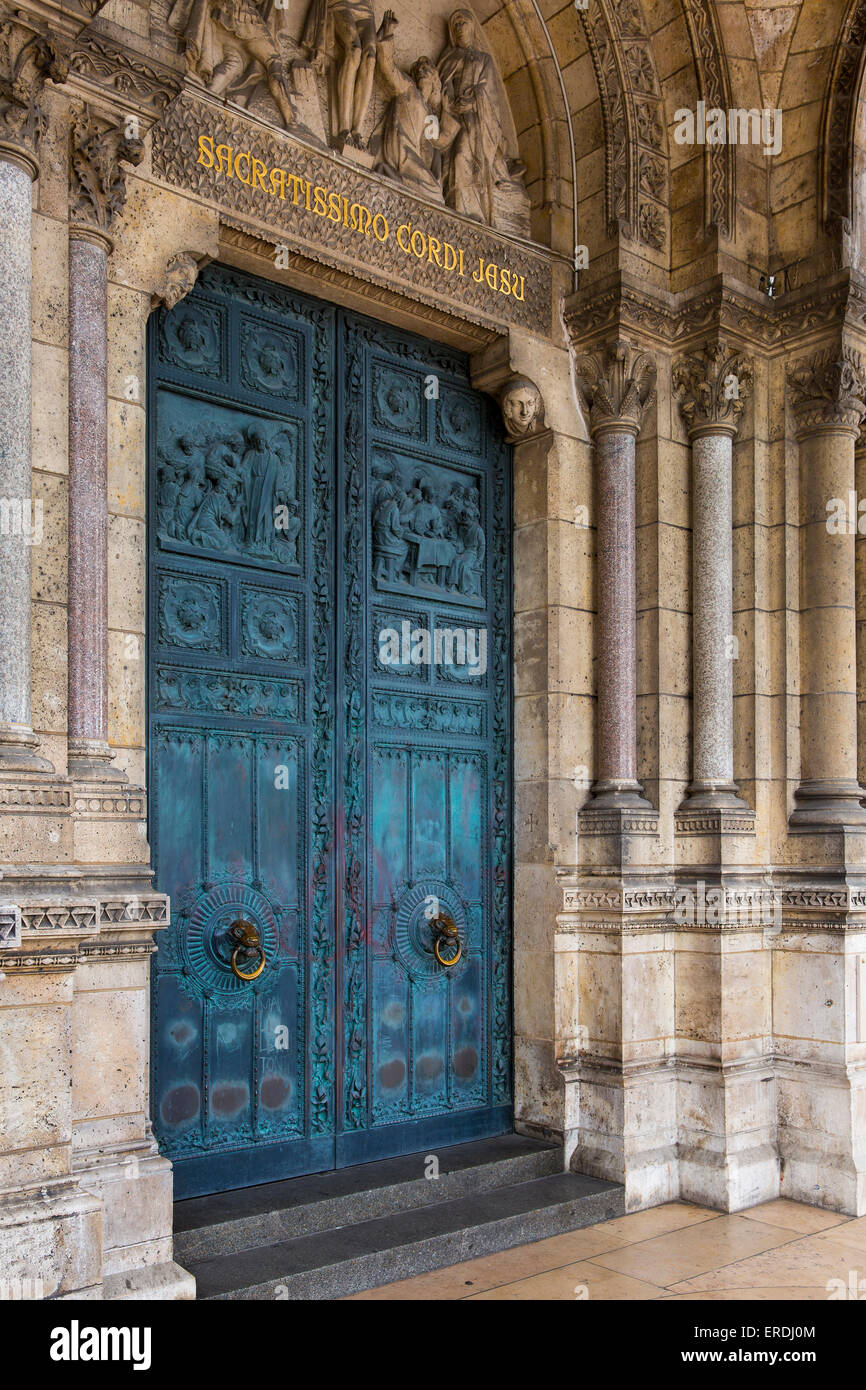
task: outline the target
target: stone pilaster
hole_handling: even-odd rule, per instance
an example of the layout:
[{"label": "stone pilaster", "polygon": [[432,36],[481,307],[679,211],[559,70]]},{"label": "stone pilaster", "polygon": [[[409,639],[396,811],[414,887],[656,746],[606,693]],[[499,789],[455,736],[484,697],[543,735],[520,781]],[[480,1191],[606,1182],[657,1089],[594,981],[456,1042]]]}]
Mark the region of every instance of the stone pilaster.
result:
[{"label": "stone pilaster", "polygon": [[596,452],[598,576],[598,697],[597,774],[592,803],[592,810],[652,810],[637,777],[635,474],[635,442],[646,414],[655,397],[653,365],[649,356],[618,337],[596,352],[579,356],[575,364],[575,383],[589,421]]},{"label": "stone pilaster", "polygon": [[39,100],[46,80],[64,81],[67,69],[56,49],[45,39],[18,23],[5,24],[0,49],[0,312],[3,345],[0,351],[0,570],[3,576],[3,602],[0,606],[0,771],[53,772],[51,764],[34,753],[39,742],[31,727],[31,547],[41,540],[41,514],[33,508],[31,485],[31,297],[32,183],[38,176],[39,141],[44,121]]},{"label": "stone pilaster", "polygon": [[143,156],[141,141],[127,138],[122,129],[97,117],[88,107],[73,116],[71,135],[69,283],[69,586],[68,758],[70,775],[81,781],[120,779],[124,776],[110,765],[112,756],[108,744],[107,466],[107,261],[111,249],[110,228],[125,199],[125,177],[121,162],[138,164]]},{"label": "stone pilaster", "polygon": [[860,803],[864,794],[858,780],[857,742],[855,537],[849,528],[835,528],[830,522],[833,502],[846,506],[855,486],[855,447],[866,411],[866,366],[857,351],[843,345],[821,350],[791,367],[788,377],[800,451],[801,737],[801,777],[790,825],[812,829],[865,825],[866,812]]},{"label": "stone pilaster", "polygon": [[681,359],[674,367],[672,382],[688,432],[692,448],[693,568],[692,628],[693,642],[693,752],[692,781],[682,810],[749,812],[734,783],[733,688],[733,593],[732,500],[733,443],[752,383],[751,370],[736,351],[730,351],[722,341],[707,345],[702,353]]}]

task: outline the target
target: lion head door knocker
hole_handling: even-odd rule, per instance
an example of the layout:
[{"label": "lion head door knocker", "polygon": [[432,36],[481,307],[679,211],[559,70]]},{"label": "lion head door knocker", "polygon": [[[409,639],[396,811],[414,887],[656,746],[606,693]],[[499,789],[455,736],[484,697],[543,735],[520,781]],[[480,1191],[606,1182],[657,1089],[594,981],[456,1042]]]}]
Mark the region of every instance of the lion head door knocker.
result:
[{"label": "lion head door knocker", "polygon": [[440,909],[436,916],[430,919],[434,953],[437,962],[445,968],[452,968],[458,964],[462,956],[463,949],[458,928],[452,917]]},{"label": "lion head door knocker", "polygon": [[252,923],[243,919],[237,919],[229,929],[228,936],[229,942],[233,944],[230,963],[233,974],[241,981],[253,981],[262,974],[266,966],[266,956],[258,928]]}]

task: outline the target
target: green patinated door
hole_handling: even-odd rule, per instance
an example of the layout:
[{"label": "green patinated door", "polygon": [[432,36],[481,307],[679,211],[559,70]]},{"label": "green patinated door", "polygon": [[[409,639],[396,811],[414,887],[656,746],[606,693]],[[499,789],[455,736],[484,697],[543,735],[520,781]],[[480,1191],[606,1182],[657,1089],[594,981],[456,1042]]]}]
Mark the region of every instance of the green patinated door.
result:
[{"label": "green patinated door", "polygon": [[[152,319],[149,354],[149,826],[158,886],[172,896],[172,920],[155,957],[152,1038],[154,1118],[163,1151],[175,1161],[177,1196],[221,1190],[504,1131],[510,1128],[510,460],[490,403],[470,388],[465,357],[226,268],[211,265],[187,300]],[[254,926],[266,963],[256,979],[241,980],[230,967],[238,920]],[[240,952],[240,973],[254,973],[262,958]]]}]

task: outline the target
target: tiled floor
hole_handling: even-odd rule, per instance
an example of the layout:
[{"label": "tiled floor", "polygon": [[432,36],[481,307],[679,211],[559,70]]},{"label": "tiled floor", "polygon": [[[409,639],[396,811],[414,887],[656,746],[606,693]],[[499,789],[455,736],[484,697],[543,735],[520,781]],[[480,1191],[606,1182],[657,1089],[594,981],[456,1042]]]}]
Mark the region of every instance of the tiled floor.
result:
[{"label": "tiled floor", "polygon": [[866,1218],[854,1219],[780,1199],[735,1215],[724,1215],[684,1203],[673,1203],[351,1296],[355,1299],[402,1300],[458,1299],[507,1300],[828,1300],[841,1279],[846,1290],[862,1281],[866,1293]]}]

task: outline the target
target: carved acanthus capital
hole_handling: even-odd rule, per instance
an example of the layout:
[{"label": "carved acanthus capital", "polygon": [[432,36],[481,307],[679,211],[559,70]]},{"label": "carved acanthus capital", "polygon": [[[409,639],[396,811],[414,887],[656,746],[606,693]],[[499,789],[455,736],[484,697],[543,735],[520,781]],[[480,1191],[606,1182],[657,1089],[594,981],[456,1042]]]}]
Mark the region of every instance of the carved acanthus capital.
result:
[{"label": "carved acanthus capital", "polygon": [[107,236],[115,218],[122,209],[126,198],[126,171],[121,167],[124,163],[135,166],[142,162],[145,147],[140,139],[127,133],[123,126],[97,116],[89,106],[84,106],[73,113],[71,129],[70,189],[69,196],[70,222],[75,226]]},{"label": "carved acanthus capital", "polygon": [[619,427],[637,434],[647,413],[655,399],[655,366],[649,355],[622,339],[615,339],[598,351],[577,356],[574,365],[575,386],[594,436],[598,431]]},{"label": "carved acanthus capital", "polygon": [[171,257],[167,262],[164,280],[154,296],[154,306],[162,305],[168,310],[172,309],[194,288],[201,266],[201,259],[191,252],[180,252]]},{"label": "carved acanthus capital", "polygon": [[862,421],[866,418],[866,366],[860,353],[844,344],[837,347],[825,348],[793,365],[787,372],[798,435],[807,435],[825,429],[849,429],[857,436]]},{"label": "carved acanthus capital", "polygon": [[36,175],[38,148],[45,121],[40,100],[46,80],[61,83],[66,80],[69,66],[67,56],[58,41],[49,39],[22,24],[0,7],[0,152],[18,156]]},{"label": "carved acanthus capital", "polygon": [[722,340],[706,345],[700,353],[686,356],[675,363],[672,375],[672,386],[690,435],[722,433],[736,434],[745,405],[753,387],[753,374],[750,364]]},{"label": "carved acanthus capital", "polygon": [[545,414],[544,401],[540,390],[531,379],[523,376],[517,376],[510,379],[500,391],[500,404],[508,439],[511,443],[523,441],[542,432],[545,427]]}]

